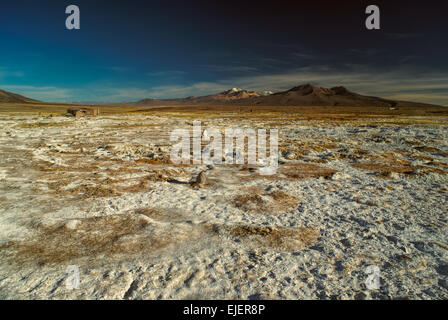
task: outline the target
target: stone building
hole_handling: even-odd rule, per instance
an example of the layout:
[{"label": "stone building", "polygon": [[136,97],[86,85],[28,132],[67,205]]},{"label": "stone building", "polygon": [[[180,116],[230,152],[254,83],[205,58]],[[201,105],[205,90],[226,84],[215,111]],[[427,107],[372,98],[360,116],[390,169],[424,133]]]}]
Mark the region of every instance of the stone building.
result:
[{"label": "stone building", "polygon": [[69,113],[76,117],[81,117],[85,116],[90,115],[96,116],[99,115],[99,108],[97,107],[95,108],[71,108],[67,109],[67,113]]}]

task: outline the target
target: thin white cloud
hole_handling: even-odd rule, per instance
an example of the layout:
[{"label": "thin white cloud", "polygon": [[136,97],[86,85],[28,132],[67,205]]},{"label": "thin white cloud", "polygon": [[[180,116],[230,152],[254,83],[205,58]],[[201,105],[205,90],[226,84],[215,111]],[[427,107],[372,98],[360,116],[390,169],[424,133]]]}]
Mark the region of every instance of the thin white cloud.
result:
[{"label": "thin white cloud", "polygon": [[24,75],[23,71],[11,70],[7,68],[1,67],[0,68],[0,79],[11,78],[9,77],[18,78],[22,78]]},{"label": "thin white cloud", "polygon": [[260,71],[257,68],[249,66],[224,64],[225,65],[204,65],[199,68],[201,68],[211,72],[228,73],[247,73]]},{"label": "thin white cloud", "polygon": [[65,88],[61,88],[50,86],[46,86],[38,87],[40,86],[17,85],[0,85],[1,88],[5,90],[20,94],[33,99],[45,101],[54,102],[60,101],[64,99],[71,98],[76,96],[76,92],[74,92],[70,89]]},{"label": "thin white cloud", "polygon": [[313,60],[317,58],[317,56],[316,55],[300,52],[294,52],[292,55],[302,60]]},{"label": "thin white cloud", "polygon": [[148,76],[159,77],[166,77],[181,76],[186,74],[186,72],[179,70],[165,70],[167,71],[163,71],[148,73]]},{"label": "thin white cloud", "polygon": [[150,97],[161,98],[171,98],[184,97],[194,95],[196,96],[213,94],[228,89],[229,85],[224,83],[210,82],[200,82],[189,85],[175,85],[161,86],[153,87],[150,92]]},{"label": "thin white cloud", "polygon": [[152,91],[148,89],[134,88],[107,88],[94,90],[91,93],[92,96],[96,97],[95,99],[106,102],[116,102],[136,100],[151,97]]}]

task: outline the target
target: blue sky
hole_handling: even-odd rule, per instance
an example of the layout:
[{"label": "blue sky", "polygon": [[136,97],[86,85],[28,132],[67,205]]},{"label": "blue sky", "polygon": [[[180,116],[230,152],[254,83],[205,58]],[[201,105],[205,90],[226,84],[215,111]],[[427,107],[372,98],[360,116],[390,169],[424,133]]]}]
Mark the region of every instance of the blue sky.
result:
[{"label": "blue sky", "polygon": [[[377,1],[381,11],[382,30],[368,31],[364,26],[366,1],[312,2],[262,1],[107,1],[100,0],[42,1],[19,0],[2,4],[0,14],[0,88],[45,101],[131,101],[146,98],[166,98],[210,94],[234,87],[256,90],[281,91],[307,82],[328,87],[342,85],[360,93],[404,100],[420,101],[448,105],[448,47],[446,39],[448,28],[448,5],[441,1],[428,1],[424,4]],[[65,7],[71,4],[79,5],[81,12],[81,30],[66,30],[65,25]]]}]

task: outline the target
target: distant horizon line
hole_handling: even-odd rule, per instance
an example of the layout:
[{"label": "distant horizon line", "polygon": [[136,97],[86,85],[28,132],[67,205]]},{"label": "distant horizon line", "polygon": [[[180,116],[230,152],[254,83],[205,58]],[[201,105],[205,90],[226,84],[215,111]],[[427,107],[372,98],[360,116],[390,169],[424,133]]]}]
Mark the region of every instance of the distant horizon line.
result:
[{"label": "distant horizon line", "polygon": [[[366,96],[375,97],[404,102],[414,102],[410,96],[409,99],[399,99],[388,97],[389,96],[374,95],[356,92],[349,90],[347,86],[340,85],[336,86],[322,86],[317,84],[313,84],[313,82],[306,82],[288,89],[278,90],[252,90],[235,87],[222,91],[216,92],[211,92],[200,95],[188,95],[173,97],[168,97],[160,98],[147,96],[149,97],[138,98],[134,100],[127,100],[129,99],[121,100],[85,100],[79,99],[55,101],[40,99],[36,99],[28,95],[14,92],[0,88],[0,90],[10,93],[23,96],[22,97],[44,103],[65,104],[69,104],[78,105],[82,104],[94,106],[98,105],[119,104],[134,103],[145,100],[176,100],[190,98],[197,98],[215,95],[227,92],[238,88],[240,91],[253,92],[257,93],[263,96],[267,96],[278,93],[286,92],[292,89],[308,85],[319,88],[327,89],[340,88],[344,88],[350,92]],[[428,104],[445,107],[448,107],[448,103],[444,104],[439,104],[428,102],[418,102],[416,103]],[[272,92],[265,95],[266,92]],[[413,92],[408,94],[412,96]]]}]

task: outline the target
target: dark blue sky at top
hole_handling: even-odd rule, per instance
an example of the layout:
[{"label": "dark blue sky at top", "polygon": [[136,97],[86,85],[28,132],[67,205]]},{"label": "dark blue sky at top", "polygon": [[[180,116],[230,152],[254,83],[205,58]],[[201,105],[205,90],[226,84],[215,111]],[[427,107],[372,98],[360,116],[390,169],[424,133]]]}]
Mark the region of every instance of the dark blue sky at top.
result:
[{"label": "dark blue sky at top", "polygon": [[[101,101],[135,100],[146,97],[170,97],[209,94],[234,86],[255,90],[282,90],[306,82],[324,86],[344,85],[362,93],[448,104],[448,3],[440,1],[411,2],[401,1],[327,1],[314,4],[310,1],[159,1],[47,0],[33,1],[2,1],[0,7],[0,88],[45,100],[58,101],[88,100]],[[381,30],[370,31],[365,28],[365,7],[370,4],[377,4],[381,10]],[[71,4],[79,5],[81,13],[81,30],[66,30],[65,25],[65,7]]]}]

